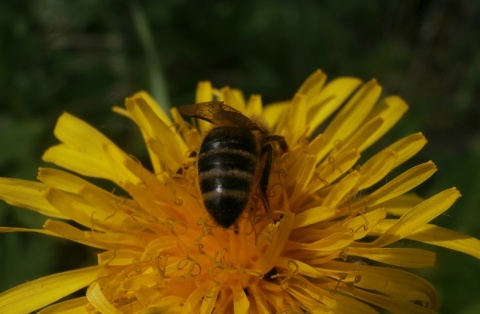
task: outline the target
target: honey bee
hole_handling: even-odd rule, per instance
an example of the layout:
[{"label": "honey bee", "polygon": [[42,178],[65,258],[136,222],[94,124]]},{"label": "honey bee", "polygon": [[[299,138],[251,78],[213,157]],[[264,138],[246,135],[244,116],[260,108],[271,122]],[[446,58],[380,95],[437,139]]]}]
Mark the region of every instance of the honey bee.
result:
[{"label": "honey bee", "polygon": [[267,212],[269,208],[267,194],[268,184],[274,156],[279,147],[284,153],[287,149],[283,136],[269,135],[267,131],[260,127],[252,120],[233,108],[220,101],[213,101],[184,106],[179,108],[180,113],[186,116],[198,118],[212,123],[214,127],[209,131],[203,140],[198,155],[198,178],[205,208],[216,223],[224,228],[228,228],[234,224],[246,208],[253,192],[257,189]]}]

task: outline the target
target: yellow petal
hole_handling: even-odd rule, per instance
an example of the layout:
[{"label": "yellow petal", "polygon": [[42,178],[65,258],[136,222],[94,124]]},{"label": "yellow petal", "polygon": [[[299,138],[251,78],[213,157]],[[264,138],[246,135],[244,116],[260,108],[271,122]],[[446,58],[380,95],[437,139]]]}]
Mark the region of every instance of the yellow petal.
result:
[{"label": "yellow petal", "polygon": [[246,103],[242,92],[238,89],[231,88],[227,87],[221,89],[221,91],[223,95],[223,99],[226,104],[240,111],[241,112],[245,112]]},{"label": "yellow petal", "polygon": [[417,133],[402,139],[376,154],[364,163],[360,168],[361,176],[359,189],[364,189],[378,182],[396,167],[413,156],[426,144],[426,140],[421,133]]},{"label": "yellow petal", "polygon": [[7,313],[11,314],[32,312],[58,300],[88,285],[92,282],[97,279],[98,274],[101,269],[99,266],[95,266],[56,274],[45,277],[28,282],[15,287],[0,294],[0,313]]},{"label": "yellow petal", "polygon": [[0,178],[0,198],[10,205],[20,207],[26,208],[47,216],[64,219],[68,218],[49,203],[45,197],[45,194],[49,188],[45,184],[41,183],[17,179]]},{"label": "yellow petal", "polygon": [[347,232],[337,233],[331,234],[317,241],[311,243],[301,242],[288,241],[285,247],[285,252],[293,251],[298,250],[309,250],[314,251],[317,253],[328,253],[343,249],[352,243],[354,240],[353,236]]},{"label": "yellow petal", "polygon": [[[89,203],[90,210],[85,213],[90,217],[89,228],[93,219],[107,222],[110,226],[115,225],[119,226],[130,218],[130,214],[136,212],[136,208],[132,205],[135,204],[132,200],[117,196],[110,192],[106,191],[91,183],[79,177],[67,172],[56,169],[40,168],[38,178],[46,184],[51,187],[50,192],[54,189],[58,191],[69,192],[77,195],[83,199],[82,203]],[[69,209],[68,214],[73,213]],[[60,204],[61,208],[65,206]]]},{"label": "yellow petal", "polygon": [[95,156],[91,154],[73,148],[63,144],[59,144],[51,147],[46,151],[42,157],[44,161],[50,162],[62,167],[86,176],[100,178],[111,179],[113,180],[110,166],[104,156],[99,155]]},{"label": "yellow petal", "polygon": [[376,102],[381,92],[381,88],[374,79],[361,87],[335,117],[325,130],[324,135],[329,141],[331,143],[338,140],[344,140],[354,132],[358,127],[364,123],[364,120]]},{"label": "yellow petal", "polygon": [[354,298],[349,297],[341,294],[334,294],[332,297],[332,301],[329,301],[328,298],[323,298],[322,301],[327,304],[333,310],[337,311],[333,313],[346,313],[369,314],[378,314],[379,312],[375,310],[366,304]]},{"label": "yellow petal", "polygon": [[[427,224],[428,225],[421,226],[413,233],[405,237],[408,239],[442,247],[464,253],[480,259],[480,240],[462,233],[435,225]],[[377,236],[383,234],[395,224],[397,220],[391,219],[381,221],[371,232],[372,236]]]},{"label": "yellow petal", "polygon": [[321,189],[326,186],[332,183],[341,176],[345,174],[349,170],[350,170],[360,157],[359,151],[355,150],[351,150],[349,151],[345,151],[334,159],[331,159],[319,165],[316,170],[312,180],[309,185],[309,192],[312,193],[319,191],[322,193]]},{"label": "yellow petal", "polygon": [[[166,296],[161,299],[158,303],[145,309],[142,308],[142,310],[133,313],[144,314],[170,313],[172,314],[181,313],[181,309],[180,304],[182,304],[184,300],[182,298],[175,296]],[[123,310],[122,313],[124,313]]]},{"label": "yellow petal", "polygon": [[396,158],[394,168],[400,165],[404,162],[409,159],[420,151],[424,147],[427,142],[426,138],[424,137],[422,133],[415,133],[404,138],[390,145],[377,154],[382,154],[389,151],[396,153]]},{"label": "yellow petal", "polygon": [[104,156],[104,147],[110,145],[115,145],[107,138],[94,128],[83,121],[65,112],[59,119],[55,128],[54,132],[57,138],[65,144],[54,146],[46,151],[43,157],[45,161],[53,162],[62,167],[76,171],[88,176],[110,178],[110,166]]},{"label": "yellow petal", "polygon": [[192,156],[194,151],[199,147],[202,141],[202,137],[200,134],[198,129],[193,127],[183,119],[183,117],[180,113],[177,108],[172,108],[171,111],[172,119],[173,117],[175,127],[182,136],[188,150],[185,154],[187,156]]},{"label": "yellow petal", "polygon": [[141,165],[138,161],[133,159],[120,149],[116,146],[105,146],[105,155],[112,170],[112,181],[118,184],[119,186],[124,187],[124,185],[128,183],[141,185],[145,179],[146,179],[153,175]]},{"label": "yellow petal", "polygon": [[326,141],[325,137],[321,134],[317,136],[308,143],[308,154],[313,154],[316,158],[316,163],[318,163],[324,156],[319,154],[322,152],[322,151]]},{"label": "yellow petal", "polygon": [[267,309],[267,304],[266,302],[268,301],[263,294],[261,289],[258,289],[258,285],[253,285],[249,290],[255,301],[255,304],[259,314],[270,314],[270,312],[268,308]]},{"label": "yellow petal", "polygon": [[118,114],[127,118],[131,119],[131,117],[129,113],[126,109],[122,107],[114,106],[113,108],[112,106],[112,111]]},{"label": "yellow petal", "polygon": [[212,85],[210,81],[200,81],[197,86],[195,102],[198,103],[206,102],[214,100],[213,99],[213,94]]},{"label": "yellow petal", "polygon": [[50,203],[62,212],[69,216],[69,218],[85,226],[91,225],[92,228],[95,228],[91,220],[91,214],[95,211],[94,207],[84,202],[78,195],[68,194],[65,192],[53,189],[48,192],[46,196]]},{"label": "yellow petal", "polygon": [[404,194],[397,197],[381,204],[386,210],[388,215],[397,216],[401,216],[424,200],[424,199],[413,193],[407,193],[409,194]]},{"label": "yellow petal", "polygon": [[346,77],[342,77],[333,80],[328,83],[317,96],[309,100],[309,108],[307,116],[308,118],[308,123],[311,127],[308,135],[311,135],[319,125],[329,117],[339,106],[343,104],[345,100],[349,98],[352,93],[359,87],[362,81],[356,78]]},{"label": "yellow petal", "polygon": [[340,291],[351,295],[358,299],[371,304],[376,305],[381,308],[386,310],[391,313],[398,313],[421,314],[435,314],[439,304],[438,299],[429,300],[428,308],[416,304],[406,299],[384,296],[376,293],[372,293],[362,289],[350,289],[342,287],[338,287]]},{"label": "yellow petal", "polygon": [[[53,189],[76,194],[89,204],[95,208],[87,212],[87,215],[90,216],[90,220],[94,219],[98,220],[107,221],[110,226],[115,225],[119,226],[130,218],[132,213],[138,213],[138,208],[133,200],[118,196],[108,191],[106,191],[91,183],[79,177],[67,172],[56,169],[40,168],[38,178],[51,188],[50,193]],[[89,226],[91,226],[91,220]]]},{"label": "yellow petal", "polygon": [[[176,195],[175,190],[167,190],[167,191],[153,187],[153,190],[147,184],[147,189],[143,186],[139,186],[126,183],[125,188],[135,200],[140,210],[143,210],[142,216],[146,219],[150,221],[169,219],[185,221],[194,220],[198,218],[198,216],[192,217],[192,212],[179,210],[181,207],[195,209],[199,206],[199,200],[197,200],[192,197],[188,197],[185,199],[181,196]],[[195,206],[189,207],[187,205],[194,203],[196,201]],[[163,194],[158,194],[159,192]]]},{"label": "yellow petal", "polygon": [[284,249],[285,245],[289,238],[292,227],[294,215],[289,213],[284,216],[281,222],[276,222],[274,231],[272,238],[271,243],[266,243],[264,236],[259,239],[258,247],[266,246],[266,249],[259,261],[259,265],[262,272],[265,273],[271,270],[275,266],[278,259]]},{"label": "yellow petal", "polygon": [[97,154],[103,151],[102,147],[107,143],[111,143],[111,141],[100,132],[82,120],[68,113],[64,113],[59,118],[55,127],[54,132],[55,136],[62,142],[83,151],[87,154]]},{"label": "yellow petal", "polygon": [[[213,90],[212,86],[210,81],[202,81],[198,83],[196,92],[195,103],[199,103],[212,101],[214,99]],[[210,128],[211,128],[211,124],[206,121],[198,119],[198,124],[200,132],[200,133],[205,134],[206,131]]]},{"label": "yellow petal", "polygon": [[[289,286],[286,292],[294,298],[299,301],[303,308],[307,309],[307,313],[325,313],[327,310],[327,308],[319,302],[316,298],[312,298],[303,288],[304,287],[299,287]],[[292,308],[291,311],[294,313],[298,313],[299,309]]]},{"label": "yellow petal", "polygon": [[262,117],[266,122],[269,127],[270,127],[273,134],[278,134],[282,135],[281,130],[284,130],[284,122],[286,117],[287,117],[286,113],[288,110],[291,102],[285,101],[286,102],[281,102],[269,104],[263,108],[263,113]]},{"label": "yellow petal", "polygon": [[439,246],[465,253],[480,259],[480,240],[453,230],[432,225],[427,225],[414,232],[414,233],[408,236],[410,239]]},{"label": "yellow petal", "polygon": [[437,169],[435,165],[431,162],[424,163],[414,167],[401,174],[378,189],[372,193],[368,197],[368,204],[371,206],[375,205],[396,197],[407,192],[411,190],[415,187],[422,183],[435,173]]},{"label": "yellow petal", "polygon": [[117,309],[114,305],[109,302],[103,293],[101,288],[98,282],[95,282],[91,284],[87,290],[86,296],[90,304],[94,306],[100,313],[107,314],[121,314],[122,312]]},{"label": "yellow petal", "polygon": [[318,207],[310,208],[300,213],[295,215],[294,222],[291,229],[296,229],[318,223],[333,217],[336,211],[335,208],[327,206],[320,206]]},{"label": "yellow petal", "polygon": [[40,229],[23,228],[5,227],[0,227],[0,233],[19,232],[31,232],[38,233],[51,236],[58,236],[58,235],[48,230]]},{"label": "yellow petal", "polygon": [[306,263],[297,260],[295,261],[287,258],[281,257],[276,261],[275,266],[289,271],[290,272],[295,274],[298,273],[304,275],[311,278],[320,278],[324,277],[333,273],[326,272],[315,267],[313,267]]},{"label": "yellow petal", "polygon": [[220,286],[218,285],[214,285],[214,286],[206,290],[204,295],[204,299],[201,306],[200,313],[203,314],[211,314],[215,306],[218,294],[220,290]]},{"label": "yellow petal", "polygon": [[352,247],[348,249],[347,254],[350,255],[361,257],[387,264],[402,267],[416,268],[431,267],[435,266],[435,253],[421,249],[409,248],[360,248]]},{"label": "yellow petal", "polygon": [[[282,156],[280,160],[290,161],[289,165],[285,167],[289,173],[296,174],[303,168],[303,161],[307,159],[307,155],[303,153],[301,146],[297,146]],[[285,185],[294,187],[297,181],[295,176],[285,176],[285,181],[286,179]],[[294,160],[296,162],[290,162]]]},{"label": "yellow petal", "polygon": [[461,195],[455,188],[451,188],[440,193],[424,201],[406,213],[398,219],[396,223],[377,239],[366,246],[385,246],[395,242],[417,231],[419,227],[424,225],[448,209],[456,200]]},{"label": "yellow petal", "polygon": [[52,189],[45,195],[48,201],[60,211],[76,222],[94,230],[106,231],[120,229],[131,217],[127,212],[129,207],[123,206],[121,199],[104,193],[99,193],[95,188],[85,187],[78,194],[74,194],[63,191]]},{"label": "yellow petal", "polygon": [[90,246],[99,248],[103,248],[103,246],[97,243],[94,243],[86,239],[84,232],[70,225],[63,222],[54,221],[50,220],[47,220],[44,225],[44,228],[62,238],[64,238],[80,243]]},{"label": "yellow petal", "polygon": [[66,301],[49,306],[37,313],[40,314],[57,314],[55,313],[62,314],[82,314],[86,312],[86,307],[89,303],[86,297],[80,297]]},{"label": "yellow petal", "polygon": [[244,291],[241,287],[240,285],[232,285],[231,287],[233,295],[234,309],[234,313],[237,314],[245,314],[250,313],[249,308],[250,310],[250,303]]},{"label": "yellow petal", "polygon": [[306,79],[298,90],[296,94],[300,94],[305,96],[308,103],[312,105],[314,98],[318,96],[322,89],[325,84],[327,77],[321,70],[317,70]]},{"label": "yellow petal", "polygon": [[294,146],[296,143],[298,138],[304,133],[307,128],[306,121],[307,107],[307,103],[305,98],[302,94],[297,94],[293,99],[287,114],[289,117],[285,125],[286,131],[281,132],[285,134],[285,138],[287,142],[290,146]]},{"label": "yellow petal", "polygon": [[251,95],[248,102],[245,113],[247,116],[257,118],[262,116],[263,108],[262,99],[260,95]]},{"label": "yellow petal", "polygon": [[376,105],[369,115],[369,117],[381,116],[384,121],[381,127],[365,142],[363,146],[358,149],[361,151],[363,151],[374,143],[396,124],[398,121],[408,109],[408,105],[401,98],[397,96],[391,96],[382,100],[382,101],[377,107]]},{"label": "yellow petal", "polygon": [[142,106],[147,105],[155,114],[155,116],[159,117],[164,123],[168,125],[171,124],[171,121],[167,114],[162,110],[160,105],[147,93],[143,91],[139,91],[141,92],[136,93],[131,97],[126,98],[125,104],[127,108],[130,104],[135,103],[140,106]]},{"label": "yellow petal", "polygon": [[204,295],[205,291],[206,290],[204,286],[200,286],[195,289],[189,294],[188,298],[184,304],[181,313],[184,314],[188,314],[193,313],[196,308],[197,310],[197,306],[201,301]]},{"label": "yellow petal", "polygon": [[[118,147],[101,133],[91,126],[79,119],[66,113],[59,118],[55,131],[56,136],[64,143],[52,147],[47,150],[43,156],[43,160],[55,163],[62,167],[87,176],[109,179],[114,182],[118,182],[118,178],[115,175],[115,169],[110,162],[112,160],[105,154],[106,150],[112,150],[121,151]],[[129,158],[124,152],[121,160]]]},{"label": "yellow petal", "polygon": [[68,172],[57,169],[49,168],[39,168],[38,175],[38,179],[47,184],[50,188],[54,188],[68,192],[74,193],[78,193],[86,186],[91,187],[99,191],[104,191],[99,188],[93,184],[75,175]]},{"label": "yellow petal", "polygon": [[335,225],[325,230],[333,230],[330,232],[341,232],[341,230],[348,230],[354,239],[357,240],[363,238],[374,228],[377,223],[386,217],[386,213],[384,209],[380,208],[358,216],[354,217],[343,222],[339,224],[339,227]]},{"label": "yellow petal", "polygon": [[147,104],[131,104],[127,103],[126,106],[132,117],[141,130],[145,141],[149,150],[150,156],[156,173],[163,171],[162,163],[173,172],[177,171],[182,165],[186,156],[187,148],[183,140],[179,134],[175,132],[170,121],[166,124]]},{"label": "yellow petal", "polygon": [[[299,168],[298,170],[293,168],[289,171],[295,174],[295,179],[294,190],[291,194],[290,199],[290,203],[294,204],[297,199],[300,195],[304,195],[305,190],[312,178],[314,174],[315,170],[315,163],[316,161],[315,156],[311,155],[304,154],[302,157],[297,160],[297,164]],[[295,208],[299,206],[297,206],[291,206]]]},{"label": "yellow petal", "polygon": [[350,149],[355,148],[359,150],[360,152],[363,151],[363,148],[370,138],[380,129],[384,122],[384,118],[377,116],[363,125],[353,134],[341,144],[341,149]]},{"label": "yellow petal", "polygon": [[359,183],[358,188],[360,190],[370,187],[378,182],[390,173],[394,166],[397,159],[397,154],[392,151],[385,151],[380,154],[378,154],[368,160],[365,164],[360,167],[359,171],[361,175],[359,179]]},{"label": "yellow petal", "polygon": [[359,173],[355,171],[353,171],[341,179],[338,183],[334,184],[322,203],[322,206],[327,206],[334,207],[338,206],[341,202],[347,200],[346,196],[352,192],[358,183]]},{"label": "yellow petal", "polygon": [[[415,312],[419,310],[425,310],[425,308],[418,306],[412,306],[415,304],[408,301],[420,301],[429,304],[430,308],[434,309],[438,307],[438,296],[434,286],[423,278],[409,272],[388,267],[382,267],[350,263],[345,263],[337,261],[332,261],[324,265],[330,269],[334,269],[338,271],[344,271],[350,276],[355,278],[355,286],[363,289],[351,289],[345,290],[343,285],[339,285],[338,288],[364,301],[364,297],[368,298],[370,303],[378,305],[390,311],[395,304],[400,309],[402,308],[412,310]],[[365,290],[370,291],[377,291],[386,296],[386,300],[379,294],[370,293],[366,295],[357,296],[356,292]],[[404,313],[411,313],[407,311]]]},{"label": "yellow petal", "polygon": [[105,251],[101,253],[97,254],[98,264],[104,266],[124,266],[131,265],[133,260],[138,259],[138,252],[120,251],[115,251],[109,250],[111,251]]},{"label": "yellow petal", "polygon": [[[435,289],[429,282],[416,275],[404,270],[387,267],[369,265],[365,263],[351,263],[338,260],[333,260],[323,264],[321,268],[315,268],[327,274],[341,274],[345,272],[343,276],[345,281],[353,281],[356,286],[373,290],[382,291],[386,294],[392,296],[397,296],[410,299],[412,295],[420,296],[431,295],[435,295]],[[413,289],[412,290],[404,289],[406,285]]]},{"label": "yellow petal", "polygon": [[118,250],[122,249],[137,250],[139,245],[138,239],[135,239],[135,235],[130,235],[123,233],[115,233],[111,232],[106,234],[104,233],[84,231],[78,229],[68,224],[62,222],[48,220],[43,227],[61,237],[86,245],[98,248],[105,249]]}]

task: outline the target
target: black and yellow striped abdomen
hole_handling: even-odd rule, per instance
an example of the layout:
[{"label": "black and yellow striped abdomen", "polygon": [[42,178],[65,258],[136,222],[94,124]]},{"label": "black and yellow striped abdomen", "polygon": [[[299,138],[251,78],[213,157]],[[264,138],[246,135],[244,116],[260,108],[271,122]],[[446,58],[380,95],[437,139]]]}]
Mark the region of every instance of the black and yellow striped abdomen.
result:
[{"label": "black and yellow striped abdomen", "polygon": [[212,217],[220,226],[227,228],[234,224],[247,205],[251,192],[254,180],[257,165],[259,158],[258,148],[254,136],[251,131],[243,128],[231,127],[217,127],[210,131],[203,140],[198,158],[198,169],[199,181],[205,207]]}]

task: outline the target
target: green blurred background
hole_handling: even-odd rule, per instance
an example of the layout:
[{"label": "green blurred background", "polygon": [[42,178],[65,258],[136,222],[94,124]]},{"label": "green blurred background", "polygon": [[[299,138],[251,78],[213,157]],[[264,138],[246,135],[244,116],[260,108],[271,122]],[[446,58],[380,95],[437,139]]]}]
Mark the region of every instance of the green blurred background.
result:
[{"label": "green blurred background", "polygon": [[[410,110],[400,124],[382,140],[382,145],[416,131],[423,130],[430,143],[408,166],[433,158],[441,171],[416,191],[426,197],[451,186],[457,186],[464,196],[446,213],[434,222],[480,238],[480,140],[480,1],[333,1],[269,1],[247,0],[242,2],[169,0],[163,1],[33,0],[0,2],[0,176],[34,179],[42,152],[55,142],[52,132],[56,119],[65,110],[91,123],[116,141],[128,152],[138,156],[145,156],[138,132],[130,122],[111,113],[111,106],[122,104],[124,98],[141,89],[151,92],[162,104],[180,105],[193,102],[196,83],[209,78],[216,86],[230,85],[241,88],[247,93],[261,93],[265,102],[289,99],[305,78],[319,67],[331,77],[353,75],[364,79],[377,78],[387,93],[400,94],[410,105]],[[0,291],[40,276],[95,263],[95,253],[79,245],[31,234],[0,234]],[[480,278],[480,261],[462,254],[434,248],[438,254],[438,267],[420,272],[438,287],[442,300],[441,313],[480,313],[478,286]],[[40,227],[44,218],[24,210],[18,210],[0,203],[0,226]]]}]

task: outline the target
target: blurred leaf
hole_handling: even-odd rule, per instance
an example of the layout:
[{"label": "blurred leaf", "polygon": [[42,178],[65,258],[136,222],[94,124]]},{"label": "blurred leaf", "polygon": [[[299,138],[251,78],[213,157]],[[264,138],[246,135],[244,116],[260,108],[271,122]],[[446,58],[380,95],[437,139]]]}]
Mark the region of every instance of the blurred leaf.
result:
[{"label": "blurred leaf", "polygon": [[153,35],[144,11],[137,1],[130,1],[130,8],[134,25],[141,43],[145,52],[147,72],[150,79],[150,87],[149,91],[160,105],[164,112],[169,113],[170,105],[165,78],[161,64],[160,57],[155,44]]},{"label": "blurred leaf", "polygon": [[3,234],[0,238],[0,246],[2,249],[2,254],[0,254],[0,269],[3,269],[0,273],[0,292],[15,285],[49,274],[53,269],[54,262],[56,258],[55,250],[54,250],[57,239],[53,239],[45,236],[39,236],[36,234],[29,234],[14,233],[10,234]]},{"label": "blurred leaf", "polygon": [[[24,165],[33,162],[39,162],[38,145],[39,140],[45,133],[46,127],[44,121],[38,120],[29,120],[21,121],[15,120],[8,116],[3,116],[0,120],[0,153],[0,169],[5,169],[8,164]],[[12,167],[10,166],[8,170],[11,171]]]}]

